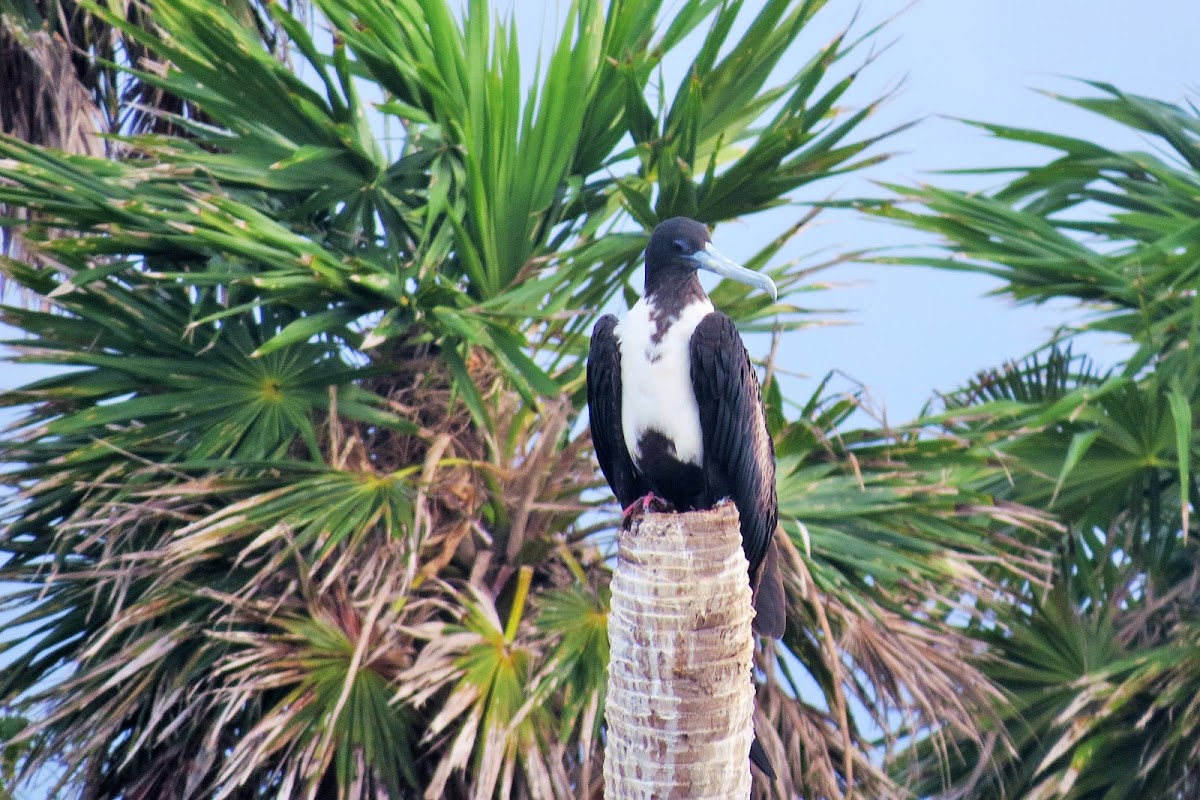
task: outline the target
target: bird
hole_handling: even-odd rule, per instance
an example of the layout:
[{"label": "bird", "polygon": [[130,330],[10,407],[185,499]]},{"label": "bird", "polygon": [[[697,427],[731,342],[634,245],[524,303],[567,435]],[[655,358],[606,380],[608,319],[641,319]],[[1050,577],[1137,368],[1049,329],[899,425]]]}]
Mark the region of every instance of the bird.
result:
[{"label": "bird", "polygon": [[[776,287],[769,277],[741,266],[716,251],[707,226],[690,218],[676,217],[657,224],[645,249],[645,283],[643,295],[620,322],[612,313],[602,316],[593,328],[587,365],[587,386],[591,435],[601,470],[628,518],[638,510],[702,511],[728,498],[737,506],[755,612],[753,631],[769,638],[780,639],[785,631],[786,603],[774,536],[778,518],[774,447],[768,431],[759,380],[732,318],[716,309],[697,278],[701,269],[762,289],[777,299]],[[750,757],[770,778],[775,777],[756,739]]]},{"label": "bird", "polygon": [[658,224],[645,250],[645,291],[623,320],[605,314],[594,326],[587,365],[588,405],[593,444],[602,473],[627,514],[639,504],[647,511],[658,502],[677,511],[709,509],[725,498],[733,501],[739,512],[743,547],[755,596],[755,631],[771,638],[782,637],[786,612],[774,538],[778,515],[773,444],[767,428],[760,387],[748,353],[732,319],[715,308],[700,283],[697,270],[705,270],[766,290],[775,300],[778,291],[769,277],[736,264],[715,250],[707,226],[689,218],[675,217]]}]

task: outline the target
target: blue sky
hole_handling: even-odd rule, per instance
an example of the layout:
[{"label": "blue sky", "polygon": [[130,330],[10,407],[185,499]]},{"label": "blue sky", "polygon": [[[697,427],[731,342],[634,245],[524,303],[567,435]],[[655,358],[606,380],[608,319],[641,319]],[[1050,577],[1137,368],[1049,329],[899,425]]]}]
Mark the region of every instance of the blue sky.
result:
[{"label": "blue sky", "polygon": [[[902,153],[869,174],[874,181],[949,183],[951,179],[931,174],[938,169],[1043,163],[1051,151],[999,142],[948,117],[967,118],[1056,131],[1122,148],[1143,148],[1147,143],[1125,130],[1036,92],[1036,88],[1072,96],[1091,92],[1074,78],[1112,82],[1124,91],[1179,103],[1200,93],[1194,32],[1200,31],[1200,4],[1191,0],[1152,0],[1140,3],[1099,0],[918,0],[906,12],[903,0],[864,0],[858,17],[863,27],[897,14],[880,39],[894,42],[860,78],[864,98],[903,79],[903,86],[874,122],[882,128],[916,118],[924,121],[892,141],[889,149]],[[849,266],[826,273],[828,279],[855,284],[825,293],[824,306],[854,310],[843,318],[852,324],[798,332],[788,342],[793,367],[818,378],[835,367],[863,383],[894,423],[910,419],[935,390],[950,390],[978,370],[1024,354],[1046,340],[1055,327],[1082,314],[1071,308],[1018,306],[1006,299],[986,296],[999,282],[985,277],[897,267]],[[826,215],[821,227],[808,235],[812,243],[843,250],[919,241],[916,233],[847,213]],[[1092,337],[1085,345],[1103,365],[1125,352],[1112,341]],[[879,191],[864,181],[850,180],[832,189],[846,196]],[[835,1],[822,14],[830,29],[854,10]],[[985,178],[972,178],[960,188],[988,188]]]},{"label": "blue sky", "polygon": [[[876,42],[890,45],[862,75],[848,102],[861,104],[901,82],[900,90],[870,123],[877,131],[915,118],[924,120],[886,146],[901,155],[867,173],[871,179],[889,181],[949,180],[930,175],[937,169],[1043,161],[1047,155],[992,140],[981,132],[942,117],[967,117],[1096,138],[1117,147],[1139,147],[1137,137],[1033,91],[1038,88],[1069,94],[1087,91],[1070,77],[1109,81],[1126,90],[1176,102],[1198,93],[1195,35],[1200,29],[1200,2],[1180,0],[960,0],[919,0],[906,10],[907,0],[830,1],[805,39],[815,49],[858,13],[858,31],[894,16]],[[952,389],[977,370],[1022,355],[1046,339],[1053,327],[1080,314],[1064,307],[1017,307],[1007,300],[984,296],[998,284],[986,278],[910,268],[846,265],[825,273],[825,279],[845,285],[812,297],[815,306],[851,309],[840,318],[849,324],[807,330],[788,335],[783,348],[785,367],[818,378],[835,368],[864,385],[893,423],[911,418],[934,390]],[[830,213],[795,243],[792,256],[823,248],[828,253],[865,247],[882,247],[917,241],[911,232],[847,212]],[[722,226],[715,241],[733,257],[745,256],[777,228],[768,221],[747,223]],[[556,4],[517,0],[520,25],[553,26]],[[828,193],[851,197],[880,191],[861,177],[821,185],[807,199]],[[0,389],[16,387],[35,375],[29,368],[0,367]],[[1102,364],[1121,355],[1111,342],[1092,340],[1087,346]],[[794,385],[796,395],[811,390],[813,380]]]},{"label": "blue sky", "polygon": [[[965,117],[1052,130],[1125,148],[1141,146],[1137,137],[1033,91],[1036,87],[1068,94],[1087,92],[1070,77],[1112,82],[1124,90],[1175,102],[1200,94],[1196,38],[1200,28],[1200,1],[1188,0],[919,0],[902,13],[908,0],[832,0],[813,27],[808,42],[815,48],[826,41],[858,11],[859,31],[897,14],[877,41],[891,44],[862,75],[850,102],[862,104],[903,80],[900,90],[871,123],[876,131],[924,117],[887,147],[902,154],[868,173],[873,180],[896,182],[939,180],[929,173],[938,169],[1039,162],[1048,155],[991,140],[979,131],[942,117]],[[908,268],[849,265],[828,272],[824,278],[847,285],[816,296],[818,306],[852,309],[846,324],[790,333],[781,351],[786,367],[815,377],[792,387],[805,395],[818,377],[835,368],[867,387],[871,398],[895,423],[910,419],[936,389],[952,389],[977,370],[1024,354],[1046,339],[1054,327],[1080,314],[1066,307],[1017,307],[1007,300],[984,296],[998,284],[987,278]],[[908,231],[848,213],[829,213],[794,245],[792,255],[824,248],[828,252],[895,245],[916,241]],[[735,258],[752,252],[783,223],[756,238],[757,223],[724,226],[715,233],[716,244]],[[554,0],[514,0],[522,26],[541,26]],[[879,191],[861,177],[818,186],[821,195],[855,196]],[[45,372],[32,367],[0,365],[0,390],[15,388]],[[1111,341],[1089,340],[1088,348],[1102,365],[1121,356]],[[0,326],[0,339],[16,335]],[[774,213],[800,214],[794,209]]]}]

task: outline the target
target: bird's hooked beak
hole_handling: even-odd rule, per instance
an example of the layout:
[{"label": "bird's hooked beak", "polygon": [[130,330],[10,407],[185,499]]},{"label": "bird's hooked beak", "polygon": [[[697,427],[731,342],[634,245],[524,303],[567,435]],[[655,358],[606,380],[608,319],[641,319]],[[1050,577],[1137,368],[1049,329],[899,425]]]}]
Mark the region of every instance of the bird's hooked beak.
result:
[{"label": "bird's hooked beak", "polygon": [[699,268],[715,273],[726,278],[759,288],[769,293],[773,301],[777,299],[777,288],[769,276],[745,268],[723,255],[710,242],[705,245],[704,249],[696,252],[690,256],[696,263]]}]

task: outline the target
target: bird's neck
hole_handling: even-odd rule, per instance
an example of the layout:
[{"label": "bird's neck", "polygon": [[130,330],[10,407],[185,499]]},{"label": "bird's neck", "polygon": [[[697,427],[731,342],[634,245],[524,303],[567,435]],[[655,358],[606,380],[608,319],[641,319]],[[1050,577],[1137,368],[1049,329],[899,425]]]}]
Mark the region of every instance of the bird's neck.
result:
[{"label": "bird's neck", "polygon": [[669,328],[673,325],[686,313],[696,307],[701,315],[709,313],[713,310],[713,305],[694,274],[682,292],[677,285],[669,291],[662,290],[645,294],[631,313],[636,315],[640,312],[650,327],[651,343],[656,344],[663,340]]},{"label": "bird's neck", "polygon": [[708,299],[695,270],[691,269],[686,271],[662,270],[653,275],[647,275],[644,296],[645,300],[661,313],[669,317],[677,317],[682,310],[696,301]]}]

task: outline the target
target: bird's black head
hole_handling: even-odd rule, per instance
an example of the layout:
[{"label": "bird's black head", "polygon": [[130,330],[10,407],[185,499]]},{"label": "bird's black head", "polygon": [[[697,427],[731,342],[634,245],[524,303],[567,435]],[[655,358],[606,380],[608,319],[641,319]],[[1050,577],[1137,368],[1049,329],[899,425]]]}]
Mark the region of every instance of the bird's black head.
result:
[{"label": "bird's black head", "polygon": [[655,229],[646,248],[645,271],[645,295],[650,298],[656,294],[672,296],[677,303],[685,303],[695,294],[704,295],[696,275],[697,269],[704,269],[728,278],[761,288],[776,298],[776,289],[769,277],[746,269],[723,256],[713,247],[708,229],[701,223],[685,217],[675,217],[660,223]]},{"label": "bird's black head", "polygon": [[658,266],[665,265],[675,261],[680,262],[680,266],[693,270],[697,268],[696,263],[688,257],[705,248],[711,241],[709,230],[704,224],[685,217],[674,217],[661,223],[654,229],[646,250],[646,263]]},{"label": "bird's black head", "polygon": [[645,292],[648,297],[660,291],[679,291],[694,284],[699,287],[695,277],[699,265],[694,258],[695,253],[702,251],[711,241],[709,231],[704,224],[685,217],[675,217],[660,223],[653,232],[645,252]]}]

